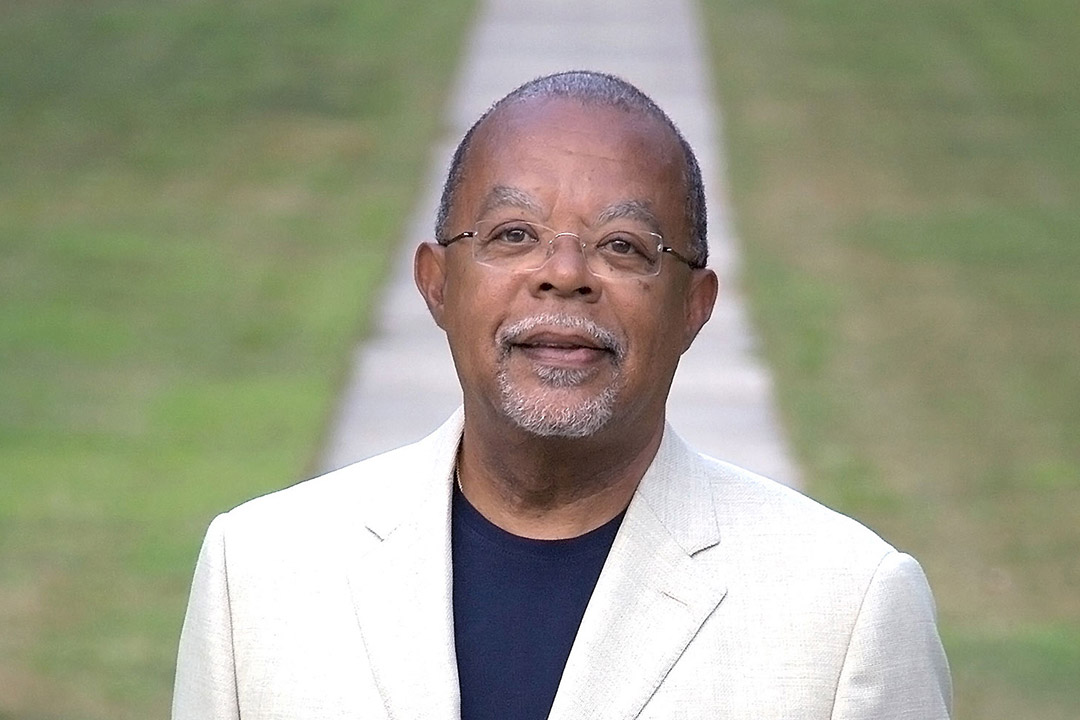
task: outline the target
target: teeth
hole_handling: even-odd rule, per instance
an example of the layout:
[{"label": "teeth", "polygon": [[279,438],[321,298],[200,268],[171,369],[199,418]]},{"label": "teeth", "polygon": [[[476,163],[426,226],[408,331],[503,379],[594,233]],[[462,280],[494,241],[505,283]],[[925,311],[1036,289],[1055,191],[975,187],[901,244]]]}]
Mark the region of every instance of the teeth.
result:
[{"label": "teeth", "polygon": [[538,343],[523,343],[522,345],[526,347],[544,347],[560,349],[590,348],[592,346],[581,345],[573,343],[536,342]]}]

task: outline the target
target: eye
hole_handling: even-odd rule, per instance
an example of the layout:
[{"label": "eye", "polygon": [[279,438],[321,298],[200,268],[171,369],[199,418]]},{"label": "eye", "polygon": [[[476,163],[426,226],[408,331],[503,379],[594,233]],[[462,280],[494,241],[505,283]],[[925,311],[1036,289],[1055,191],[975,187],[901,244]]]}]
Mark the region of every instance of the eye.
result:
[{"label": "eye", "polygon": [[485,242],[508,246],[518,246],[538,243],[539,233],[529,223],[519,222],[501,223],[491,228],[485,236]]},{"label": "eye", "polygon": [[535,239],[526,228],[520,227],[509,227],[499,231],[498,240],[508,244],[521,244],[529,241]]},{"label": "eye", "polygon": [[622,258],[643,257],[649,257],[651,254],[645,240],[635,234],[618,232],[607,235],[597,244],[597,249],[603,254]]}]

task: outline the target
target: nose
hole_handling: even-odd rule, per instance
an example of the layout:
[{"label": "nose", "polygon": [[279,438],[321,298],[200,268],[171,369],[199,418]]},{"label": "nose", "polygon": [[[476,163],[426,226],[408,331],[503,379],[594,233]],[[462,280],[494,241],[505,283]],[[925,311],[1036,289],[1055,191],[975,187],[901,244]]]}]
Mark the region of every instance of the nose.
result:
[{"label": "nose", "polygon": [[580,237],[572,233],[564,232],[557,234],[550,239],[546,259],[543,265],[533,272],[533,291],[538,294],[549,293],[565,297],[578,297],[593,300],[598,298],[600,288],[595,275],[588,269]]}]

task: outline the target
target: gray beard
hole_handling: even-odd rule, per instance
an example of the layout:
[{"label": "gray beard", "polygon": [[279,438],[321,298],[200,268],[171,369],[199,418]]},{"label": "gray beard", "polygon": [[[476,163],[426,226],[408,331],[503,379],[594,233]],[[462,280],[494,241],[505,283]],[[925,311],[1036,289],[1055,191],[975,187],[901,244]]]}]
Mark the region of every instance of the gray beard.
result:
[{"label": "gray beard", "polygon": [[[504,413],[521,428],[536,435],[546,437],[579,438],[591,436],[602,429],[612,418],[619,388],[612,382],[599,394],[572,404],[558,403],[547,397],[527,394],[523,392],[508,379],[505,369],[498,373],[498,381]],[[574,383],[561,379],[550,381],[544,377],[547,373],[540,372],[540,378],[553,387],[571,387]],[[568,372],[559,370],[559,375]]]},{"label": "gray beard", "polygon": [[[510,380],[506,362],[510,352],[509,347],[504,347],[503,357],[496,377],[505,414],[522,429],[541,437],[583,438],[597,433],[611,420],[620,389],[619,376],[619,361],[624,353],[621,344],[609,333],[598,328],[594,334],[601,334],[610,343],[615,344],[615,375],[611,382],[597,395],[572,403],[557,401],[542,391],[528,394]],[[537,376],[544,385],[555,389],[576,387],[586,382],[594,375],[594,370],[575,370],[542,366],[536,369]],[[507,334],[511,335],[541,324],[589,329],[592,324],[577,317],[558,315],[543,315],[515,324]]]}]

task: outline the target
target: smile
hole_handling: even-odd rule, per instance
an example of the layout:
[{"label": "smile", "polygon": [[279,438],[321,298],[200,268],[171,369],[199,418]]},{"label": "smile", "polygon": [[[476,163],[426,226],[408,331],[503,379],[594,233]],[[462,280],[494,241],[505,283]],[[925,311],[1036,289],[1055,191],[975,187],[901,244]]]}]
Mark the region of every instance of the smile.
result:
[{"label": "smile", "polygon": [[613,356],[610,350],[566,339],[543,339],[511,344],[511,348],[520,352],[528,359],[539,364],[559,366],[570,368],[590,366],[604,360],[611,360]]},{"label": "smile", "polygon": [[535,364],[559,367],[584,369],[602,362],[611,362],[618,367],[625,353],[625,345],[615,333],[588,319],[577,316],[558,314],[542,314],[523,319],[501,328],[497,338],[505,357],[516,351]]}]

